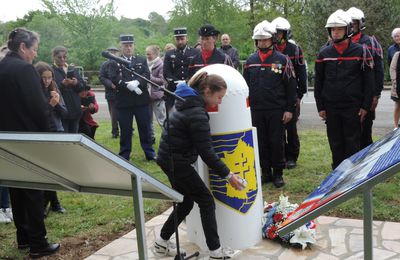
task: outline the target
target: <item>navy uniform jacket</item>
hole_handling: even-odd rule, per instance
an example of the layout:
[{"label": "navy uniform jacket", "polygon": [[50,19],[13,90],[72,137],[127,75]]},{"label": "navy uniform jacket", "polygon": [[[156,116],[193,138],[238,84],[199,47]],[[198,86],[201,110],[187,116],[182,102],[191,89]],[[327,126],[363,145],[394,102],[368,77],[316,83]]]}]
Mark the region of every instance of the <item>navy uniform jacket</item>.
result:
[{"label": "navy uniform jacket", "polygon": [[[116,62],[112,61],[110,64],[110,72],[112,81],[117,88],[116,99],[116,108],[126,108],[138,106],[148,105],[150,102],[149,92],[147,86],[147,82],[143,79],[124,69]],[[150,80],[150,72],[148,67],[146,58],[142,56],[131,56],[131,62],[130,69],[142,76]],[[134,91],[130,91],[127,87],[126,83],[133,80],[138,80],[140,83],[139,87],[142,91],[141,95],[136,94]]]},{"label": "navy uniform jacket", "polygon": [[0,108],[2,112],[0,114],[0,131],[12,131],[35,132],[50,132],[48,102],[43,93],[41,85],[41,78],[33,66],[25,61],[15,52],[9,52],[0,63],[0,87],[1,91],[0,100]]},{"label": "navy uniform jacket", "polygon": [[359,39],[358,43],[362,45],[366,45],[366,46],[370,52],[373,58],[374,64],[374,73],[375,83],[373,96],[380,96],[383,89],[384,83],[384,68],[382,56],[382,49],[380,45],[376,40],[375,38],[364,34],[362,34],[360,39]]},{"label": "navy uniform jacket", "polygon": [[286,47],[283,51],[282,54],[287,55],[291,61],[295,72],[295,75],[297,84],[296,93],[297,91],[297,96],[300,100],[307,91],[307,77],[306,66],[304,60],[303,53],[302,49],[298,46],[290,42],[286,42]]},{"label": "navy uniform jacket", "polygon": [[193,48],[186,46],[182,51],[177,49],[172,50],[168,51],[165,55],[164,60],[163,74],[168,83],[168,89],[175,92],[176,86],[175,81],[179,81],[182,80],[187,81],[189,78],[189,69],[188,69],[190,62],[200,51],[199,49]]},{"label": "navy uniform jacket", "polygon": [[286,56],[275,50],[272,50],[272,54],[263,61],[262,62],[257,51],[247,59],[244,70],[244,77],[249,88],[249,96],[250,106],[252,110],[280,110],[294,113],[297,96],[296,95],[296,83],[291,62]]},{"label": "navy uniform jacket", "polygon": [[116,96],[116,89],[113,89],[112,86],[111,76],[112,74],[111,69],[114,67],[110,64],[112,64],[112,60],[107,60],[102,64],[100,69],[99,78],[100,82],[104,85],[105,89],[105,98],[108,100],[115,100]]},{"label": "navy uniform jacket", "polygon": [[205,62],[200,51],[191,61],[189,67],[189,78],[190,78],[199,70],[204,67],[208,65],[215,64],[225,64],[233,67],[233,64],[231,58],[226,54],[216,48],[215,47],[212,56]]},{"label": "navy uniform jacket", "polygon": [[314,94],[318,111],[326,110],[326,108],[337,109],[362,108],[368,111],[371,106],[374,87],[374,77],[372,65],[372,58],[367,50],[361,45],[350,41],[349,45],[342,55],[338,53],[333,45],[329,45],[321,49],[315,64],[315,85]]}]

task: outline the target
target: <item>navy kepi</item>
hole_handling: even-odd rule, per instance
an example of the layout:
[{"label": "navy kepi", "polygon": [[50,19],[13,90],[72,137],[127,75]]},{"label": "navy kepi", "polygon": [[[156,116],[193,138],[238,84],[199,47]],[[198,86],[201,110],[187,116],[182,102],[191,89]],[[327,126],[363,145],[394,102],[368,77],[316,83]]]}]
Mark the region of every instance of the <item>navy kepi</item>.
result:
[{"label": "navy kepi", "polygon": [[177,28],[174,28],[174,35],[175,37],[182,36],[187,36],[187,28],[185,27],[181,27]]},{"label": "navy kepi", "polygon": [[214,26],[210,24],[206,24],[206,25],[201,26],[198,32],[199,36],[207,37],[208,36],[216,36],[221,33],[220,32],[214,28]]},{"label": "navy kepi", "polygon": [[124,34],[122,35],[121,33],[120,38],[120,43],[134,43],[134,38],[133,34]]}]

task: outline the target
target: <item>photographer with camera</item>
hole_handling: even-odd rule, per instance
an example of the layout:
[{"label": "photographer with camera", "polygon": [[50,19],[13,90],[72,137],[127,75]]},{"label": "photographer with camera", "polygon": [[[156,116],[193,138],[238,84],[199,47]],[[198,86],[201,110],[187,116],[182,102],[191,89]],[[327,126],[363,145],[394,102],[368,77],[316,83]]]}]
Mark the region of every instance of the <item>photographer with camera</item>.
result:
[{"label": "photographer with camera", "polygon": [[60,90],[65,102],[66,106],[68,110],[68,114],[62,118],[62,122],[64,129],[65,133],[78,133],[79,125],[79,121],[81,117],[81,99],[79,94],[84,88],[84,84],[83,80],[80,76],[78,70],[73,67],[72,63],[69,67],[67,63],[66,64],[68,51],[64,46],[57,46],[52,50],[52,54],[54,63],[53,66],[55,77],[56,83]]},{"label": "photographer with camera", "polygon": [[97,123],[93,118],[92,115],[93,114],[98,112],[99,107],[95,98],[95,94],[92,90],[91,92],[91,88],[89,85],[85,85],[84,90],[78,93],[81,99],[81,106],[82,114],[81,118],[79,122],[79,133],[82,133],[90,137],[94,140],[96,130],[99,125]]}]

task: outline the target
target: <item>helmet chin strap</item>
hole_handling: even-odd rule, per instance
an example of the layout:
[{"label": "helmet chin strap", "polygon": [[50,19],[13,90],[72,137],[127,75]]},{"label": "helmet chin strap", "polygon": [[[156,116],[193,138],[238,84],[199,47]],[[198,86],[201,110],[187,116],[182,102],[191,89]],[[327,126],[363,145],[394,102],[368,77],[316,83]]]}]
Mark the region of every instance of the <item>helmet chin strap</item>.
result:
[{"label": "helmet chin strap", "polygon": [[272,49],[273,49],[273,47],[274,43],[271,44],[271,45],[265,48],[257,47],[260,51],[264,53]]},{"label": "helmet chin strap", "polygon": [[332,38],[333,43],[340,43],[347,39],[349,39],[349,36],[348,38],[345,34],[345,37],[344,35],[342,39],[334,40]]}]

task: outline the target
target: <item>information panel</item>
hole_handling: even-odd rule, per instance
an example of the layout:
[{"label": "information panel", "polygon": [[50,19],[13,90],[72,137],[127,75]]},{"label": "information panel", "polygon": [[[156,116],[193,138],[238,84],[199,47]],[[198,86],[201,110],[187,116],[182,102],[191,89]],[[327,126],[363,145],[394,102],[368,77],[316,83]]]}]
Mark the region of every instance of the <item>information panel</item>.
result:
[{"label": "information panel", "polygon": [[[307,198],[287,219],[282,225],[280,231],[286,226],[306,215],[309,215],[313,212],[320,209],[334,200],[338,200],[346,194],[362,186],[375,179],[400,162],[400,129],[397,129],[378,141],[365,148],[344,161],[326,178],[316,190],[310,194]],[[331,207],[326,207],[327,212]]]}]

